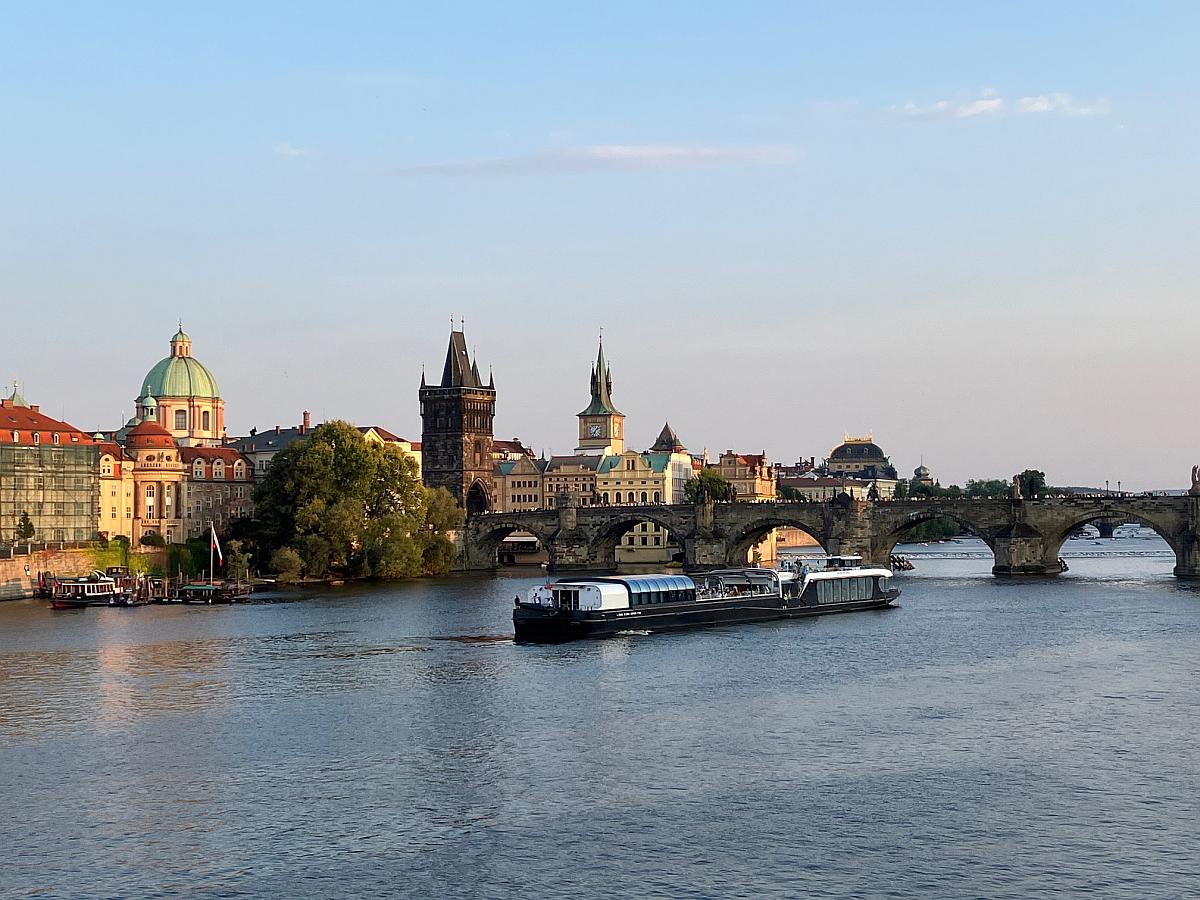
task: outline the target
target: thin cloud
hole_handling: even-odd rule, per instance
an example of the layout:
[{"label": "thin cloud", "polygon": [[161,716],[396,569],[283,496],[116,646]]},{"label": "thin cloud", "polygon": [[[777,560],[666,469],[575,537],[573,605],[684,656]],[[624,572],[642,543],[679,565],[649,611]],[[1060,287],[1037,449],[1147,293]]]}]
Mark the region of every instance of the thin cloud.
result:
[{"label": "thin cloud", "polygon": [[561,173],[601,171],[670,170],[725,166],[791,165],[798,161],[799,155],[794,148],[779,146],[744,146],[738,147],[663,145],[634,145],[609,144],[581,146],[535,154],[440,162],[404,168],[398,172],[404,175],[483,175]]},{"label": "thin cloud", "polygon": [[286,142],[282,142],[275,145],[272,150],[275,155],[286,158],[296,158],[313,156],[315,151],[310,148],[299,146]]},{"label": "thin cloud", "polygon": [[983,118],[996,118],[1008,115],[1050,114],[1071,117],[1096,116],[1109,114],[1110,107],[1106,98],[1100,98],[1091,103],[1079,103],[1069,94],[1062,92],[1022,97],[1010,102],[991,89],[985,89],[978,98],[961,100],[940,100],[925,104],[910,102],[890,107],[890,112],[915,120],[933,120]]},{"label": "thin cloud", "polygon": [[1078,104],[1069,93],[1053,93],[1051,94],[1023,97],[1017,101],[1017,110],[1022,113],[1053,113],[1073,117],[1097,116],[1106,115],[1111,111],[1110,104],[1106,98],[1100,98],[1089,104]]}]

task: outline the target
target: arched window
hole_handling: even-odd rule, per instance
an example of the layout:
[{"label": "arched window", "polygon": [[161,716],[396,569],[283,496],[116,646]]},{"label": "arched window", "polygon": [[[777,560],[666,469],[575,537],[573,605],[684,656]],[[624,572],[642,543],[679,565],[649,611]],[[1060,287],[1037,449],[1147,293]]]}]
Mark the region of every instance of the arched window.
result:
[{"label": "arched window", "polygon": [[11,433],[13,443],[19,443],[19,431],[13,430]]},{"label": "arched window", "polygon": [[628,492],[627,502],[631,504],[636,503],[634,492]]},{"label": "arched window", "polygon": [[245,477],[245,468],[243,463],[240,460],[234,463],[234,478],[237,480],[243,480]]},{"label": "arched window", "polygon": [[193,472],[193,477],[197,479],[203,479],[204,470],[203,461],[199,459],[194,461]]},{"label": "arched window", "polygon": [[645,505],[648,501],[648,494],[644,490],[641,494],[641,503]]},{"label": "arched window", "polygon": [[603,502],[607,505],[610,501],[610,497],[609,492],[605,491],[603,494]]},{"label": "arched window", "polygon": [[146,487],[145,495],[148,500],[155,498],[155,484],[147,484]]},{"label": "arched window", "polygon": [[210,431],[210,412],[206,410],[202,412],[201,416],[202,420],[202,431]]},{"label": "arched window", "polygon": [[40,433],[35,430],[32,434],[34,444],[40,444]]},{"label": "arched window", "polygon": [[654,503],[661,503],[661,493],[658,491],[654,491]]},{"label": "arched window", "polygon": [[174,428],[177,430],[187,430],[187,411],[184,409],[179,409],[175,411],[174,418]]},{"label": "arched window", "polygon": [[52,438],[52,443],[56,445],[60,443],[60,437],[58,433],[53,433]]},{"label": "arched window", "polygon": [[224,477],[224,462],[218,459],[213,462],[213,477],[219,479]]}]

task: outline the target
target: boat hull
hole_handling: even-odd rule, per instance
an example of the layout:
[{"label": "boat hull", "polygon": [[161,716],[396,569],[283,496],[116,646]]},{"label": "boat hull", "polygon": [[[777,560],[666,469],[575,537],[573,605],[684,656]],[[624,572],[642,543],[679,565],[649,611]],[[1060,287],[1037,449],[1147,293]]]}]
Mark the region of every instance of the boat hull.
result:
[{"label": "boat hull", "polygon": [[608,637],[623,633],[641,631],[657,632],[771,621],[892,607],[900,592],[896,589],[889,589],[870,599],[833,604],[810,604],[774,597],[742,598],[581,613],[522,603],[513,612],[515,639],[523,643],[560,643],[579,639]]}]

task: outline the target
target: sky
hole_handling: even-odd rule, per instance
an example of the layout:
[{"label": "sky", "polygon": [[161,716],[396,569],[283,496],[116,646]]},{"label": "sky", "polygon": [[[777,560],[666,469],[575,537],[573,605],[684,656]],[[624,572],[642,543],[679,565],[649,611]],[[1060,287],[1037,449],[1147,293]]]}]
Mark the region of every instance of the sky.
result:
[{"label": "sky", "polygon": [[774,461],[826,455],[846,434],[872,433],[903,474],[923,461],[944,484],[1041,468],[1053,484],[1183,488],[1200,453],[1193,389],[1200,383],[1200,68],[1195,64],[1196,4],[726,3],[209,4],[10,4],[0,34],[0,379],[19,378],[28,400],[84,429],[118,427],[181,319],[222,390],[230,434],[298,423],[303,409],[420,438],[420,373],[440,374],[452,314],[499,388],[495,433],[551,453],[571,451],[601,328],[630,446],[647,447],[668,419],[691,450],[767,452]]}]

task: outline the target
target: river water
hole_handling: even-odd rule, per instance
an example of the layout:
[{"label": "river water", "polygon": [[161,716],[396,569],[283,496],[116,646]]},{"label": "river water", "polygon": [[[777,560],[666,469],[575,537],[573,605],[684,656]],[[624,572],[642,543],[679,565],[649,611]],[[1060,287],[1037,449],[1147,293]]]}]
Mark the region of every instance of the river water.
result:
[{"label": "river water", "polygon": [[3,896],[826,897],[1181,897],[1200,893],[1200,590],[1176,582],[1162,542],[1130,539],[1068,547],[1072,572],[1054,581],[998,581],[974,543],[909,548],[918,570],[899,577],[901,608],[792,622],[542,647],[511,644],[510,599],[537,579],[527,576],[469,577],[329,590],[239,606],[52,612],[36,601],[0,604],[0,887]]}]

